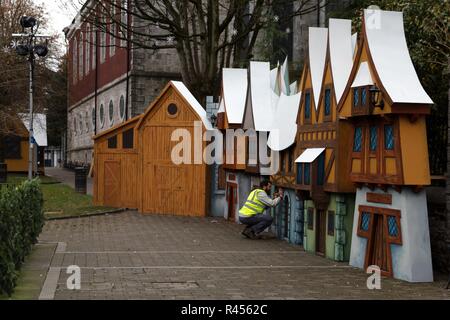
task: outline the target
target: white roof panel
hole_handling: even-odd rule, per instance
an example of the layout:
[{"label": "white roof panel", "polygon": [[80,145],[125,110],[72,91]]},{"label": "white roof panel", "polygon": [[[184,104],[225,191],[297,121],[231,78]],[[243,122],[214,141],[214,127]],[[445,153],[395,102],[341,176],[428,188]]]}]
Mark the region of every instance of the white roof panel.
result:
[{"label": "white roof panel", "polygon": [[309,61],[311,73],[312,84],[314,96],[315,106],[317,110],[318,104],[322,83],[325,66],[326,52],[327,48],[328,30],[327,28],[321,28],[309,27]]},{"label": "white roof panel", "polygon": [[297,94],[298,93],[297,90],[298,90],[297,81],[293,82],[290,86],[290,94],[293,95]]},{"label": "white roof panel", "polygon": [[279,90],[277,82],[278,78],[278,73],[279,69],[278,67],[273,69],[272,69],[270,73],[271,81],[271,88],[273,91],[278,93]]},{"label": "white roof panel", "polygon": [[354,80],[351,86],[352,88],[355,87],[365,86],[372,85],[374,84],[369,67],[368,62],[362,62],[359,67],[358,71]]},{"label": "white roof panel", "polygon": [[311,163],[326,149],[324,148],[309,148],[305,150],[304,151],[295,161],[297,163]]},{"label": "white roof panel", "polygon": [[352,40],[351,38],[352,43],[353,55],[356,53],[357,47],[357,33],[354,33],[352,36]]},{"label": "white roof panel", "polygon": [[254,124],[256,131],[270,131],[272,127],[275,107],[272,104],[273,92],[270,85],[270,66],[269,62],[252,62],[250,64],[250,85],[252,104]]},{"label": "white roof panel", "polygon": [[205,110],[184,84],[183,82],[177,81],[171,81],[171,82],[177,89],[184,98],[191,106],[201,119],[204,125],[207,130],[212,130],[213,128],[212,124],[208,118]]},{"label": "white roof panel", "polygon": [[299,108],[301,93],[289,96],[282,93],[279,98],[276,115],[275,113],[273,128],[270,133],[267,144],[273,151],[282,151],[289,147],[295,142],[295,138],[297,131],[296,119]]},{"label": "white roof panel", "polygon": [[383,86],[394,103],[408,103],[433,104],[433,102],[421,85],[410,56],[405,36],[403,22],[403,16],[402,12],[398,12],[377,10],[364,10],[365,30],[369,49],[375,67]]},{"label": "white roof panel", "polygon": [[[33,114],[33,135],[36,142],[38,146],[43,147],[49,146],[48,145],[47,134],[47,130],[46,115],[44,114],[37,113]],[[29,124],[30,123],[29,118],[29,114],[22,113],[18,115],[26,128],[28,130],[30,129]]]},{"label": "white roof panel", "polygon": [[353,65],[353,53],[351,29],[351,20],[337,19],[329,19],[329,43],[331,66],[331,71],[332,71],[336,100],[339,103],[348,81]]},{"label": "white roof panel", "polygon": [[223,96],[224,106],[227,113],[228,122],[232,124],[242,124],[247,96],[248,80],[248,76],[247,69],[224,68],[223,71],[222,81],[223,85]]},{"label": "white roof panel", "polygon": [[287,56],[281,68],[280,81],[281,79],[281,92],[285,94],[286,95],[290,95],[289,79],[288,64],[288,59]]}]

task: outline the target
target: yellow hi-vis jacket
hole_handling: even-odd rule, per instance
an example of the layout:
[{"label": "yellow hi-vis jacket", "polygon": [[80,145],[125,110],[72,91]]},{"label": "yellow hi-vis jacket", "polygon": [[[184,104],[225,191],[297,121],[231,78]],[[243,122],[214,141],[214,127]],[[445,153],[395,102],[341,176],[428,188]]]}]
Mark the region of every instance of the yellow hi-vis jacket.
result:
[{"label": "yellow hi-vis jacket", "polygon": [[239,212],[242,216],[249,217],[259,214],[262,214],[266,208],[266,206],[263,202],[258,199],[258,194],[261,192],[265,192],[264,190],[260,189],[254,189],[249,195],[244,205],[243,206],[239,211]]}]

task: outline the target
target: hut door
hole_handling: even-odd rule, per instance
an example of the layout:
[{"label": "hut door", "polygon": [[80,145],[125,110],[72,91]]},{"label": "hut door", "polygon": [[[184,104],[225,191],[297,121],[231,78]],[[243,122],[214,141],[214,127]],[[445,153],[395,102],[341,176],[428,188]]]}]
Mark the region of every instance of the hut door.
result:
[{"label": "hut door", "polygon": [[384,224],[384,216],[379,214],[373,214],[373,227],[372,231],[371,242],[369,250],[368,265],[374,265],[379,266],[383,273],[389,273],[389,268],[387,248],[388,245],[386,239]]},{"label": "hut door", "polygon": [[121,176],[120,163],[117,161],[105,161],[104,166],[104,205],[109,206],[115,207],[116,206],[120,206],[121,193],[120,192],[121,180]]},{"label": "hut door", "polygon": [[317,210],[316,234],[316,253],[320,255],[324,255],[325,254],[326,230],[326,212],[323,210]]},{"label": "hut door", "polygon": [[230,182],[227,186],[227,194],[228,214],[228,220],[233,221],[237,220],[236,219],[236,214],[237,194],[237,185],[235,184],[230,184]]}]

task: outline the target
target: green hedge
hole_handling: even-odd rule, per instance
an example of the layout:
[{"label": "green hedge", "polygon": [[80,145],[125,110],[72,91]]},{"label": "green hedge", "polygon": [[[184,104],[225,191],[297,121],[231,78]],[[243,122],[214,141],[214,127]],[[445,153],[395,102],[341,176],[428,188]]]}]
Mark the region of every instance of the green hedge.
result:
[{"label": "green hedge", "polygon": [[0,188],[0,294],[4,294],[11,295],[15,286],[20,268],[26,256],[30,253],[33,244],[35,244],[44,224],[43,203],[43,195],[38,180],[24,182],[20,185]]}]

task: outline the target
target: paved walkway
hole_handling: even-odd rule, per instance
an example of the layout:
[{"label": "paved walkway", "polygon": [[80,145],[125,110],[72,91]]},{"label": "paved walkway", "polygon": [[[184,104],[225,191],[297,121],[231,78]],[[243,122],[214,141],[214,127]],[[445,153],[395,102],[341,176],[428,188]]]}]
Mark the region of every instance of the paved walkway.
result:
[{"label": "paved walkway", "polygon": [[[63,168],[46,167],[45,170],[45,174],[73,188],[75,188],[75,171]],[[93,183],[92,178],[87,177],[87,194],[92,195],[93,195]]]},{"label": "paved walkway", "polygon": [[[382,290],[368,290],[366,286],[367,275],[363,271],[304,252],[301,248],[276,239],[266,240],[245,240],[240,234],[242,227],[221,219],[142,215],[133,211],[118,214],[52,221],[47,222],[40,238],[42,242],[59,243],[51,262],[49,274],[41,296],[58,299],[424,299],[450,299],[449,291],[442,288],[446,285],[443,280],[428,284],[413,284],[396,280],[382,278]],[[81,269],[81,290],[68,290],[66,284],[66,267],[77,264]]]}]

